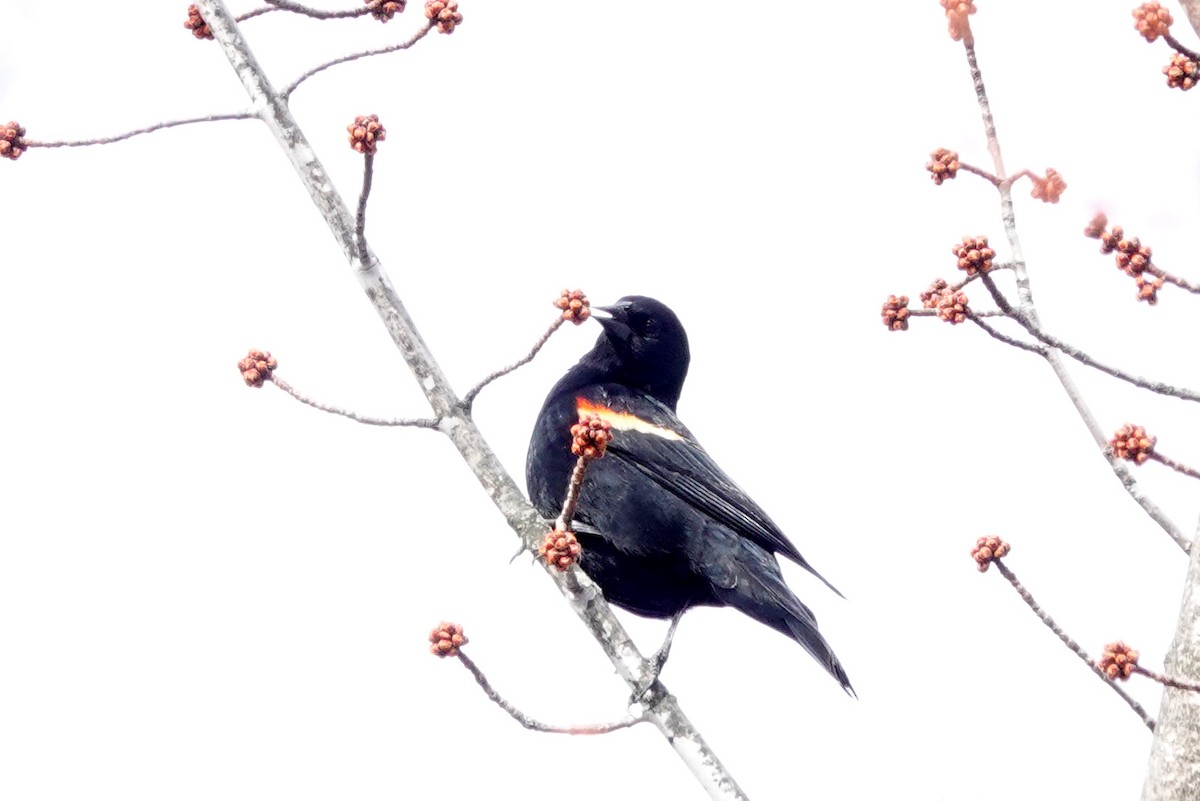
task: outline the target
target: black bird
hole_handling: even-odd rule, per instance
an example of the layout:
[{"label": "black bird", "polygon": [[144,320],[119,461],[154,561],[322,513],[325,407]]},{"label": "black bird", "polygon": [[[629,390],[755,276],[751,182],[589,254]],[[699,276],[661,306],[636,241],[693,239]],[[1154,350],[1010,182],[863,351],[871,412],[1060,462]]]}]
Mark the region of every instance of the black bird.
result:
[{"label": "black bird", "polygon": [[[583,413],[596,414],[611,424],[613,435],[605,456],[590,463],[572,526],[582,547],[580,566],[599,586],[609,602],[643,616],[673,619],[672,634],[682,612],[696,606],[730,606],[798,641],[848,692],[853,692],[844,668],[818,630],[814,615],[786,585],[775,554],[789,558],[837,592],[806,560],[760,507],[726,476],[674,413],[690,363],[687,335],[677,316],[659,300],[631,295],[593,315],[604,328],[593,347],[551,390],[537,419],[528,451],[526,477],[531,500],[543,517],[556,518],[560,513],[576,458],[571,452],[571,427]],[[665,659],[671,634],[659,657]]]}]

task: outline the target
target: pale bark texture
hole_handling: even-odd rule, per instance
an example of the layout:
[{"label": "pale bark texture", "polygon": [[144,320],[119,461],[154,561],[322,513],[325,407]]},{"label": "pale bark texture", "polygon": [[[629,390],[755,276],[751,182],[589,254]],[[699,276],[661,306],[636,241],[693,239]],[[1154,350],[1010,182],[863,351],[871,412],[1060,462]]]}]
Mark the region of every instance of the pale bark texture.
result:
[{"label": "pale bark texture", "polygon": [[1180,0],[1180,3],[1184,10],[1189,22],[1198,35],[1200,35],[1200,0]]},{"label": "pale bark texture", "polygon": [[[1200,796],[1200,694],[1166,687],[1164,691],[1141,801],[1192,801]],[[1174,642],[1165,662],[1165,672],[1170,676],[1188,680],[1200,679],[1200,525],[1193,545]]]}]

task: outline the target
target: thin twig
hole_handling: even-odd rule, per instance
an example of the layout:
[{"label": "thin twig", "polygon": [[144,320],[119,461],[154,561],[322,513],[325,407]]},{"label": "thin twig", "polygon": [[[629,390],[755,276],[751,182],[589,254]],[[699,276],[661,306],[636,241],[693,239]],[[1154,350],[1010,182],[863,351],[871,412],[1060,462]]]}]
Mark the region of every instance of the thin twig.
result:
[{"label": "thin twig", "polygon": [[480,392],[488,385],[494,381],[516,370],[532,361],[554,333],[560,328],[566,319],[560,315],[554,322],[540,337],[526,355],[516,362],[498,370],[488,375],[468,391],[462,399],[463,406],[469,409]]},{"label": "thin twig", "polygon": [[366,215],[367,203],[372,186],[374,153],[366,153],[364,157],[364,167],[362,187],[357,207],[356,224],[356,238],[362,269],[368,269],[370,265],[370,255],[365,236]]},{"label": "thin twig", "polygon": [[334,59],[313,67],[301,75],[279,92],[280,96],[286,101],[297,88],[305,81],[328,68],[362,58],[394,52],[407,49],[425,37],[436,23],[429,21],[409,39],[401,43],[381,48],[359,52]]},{"label": "thin twig", "polygon": [[959,169],[976,175],[983,178],[998,187],[1000,183],[1000,179],[988,171],[960,161],[959,164]]},{"label": "thin twig", "polygon": [[249,11],[235,17],[235,22],[240,23],[253,18],[269,13],[284,10],[274,6],[267,6]]},{"label": "thin twig", "polygon": [[460,648],[457,657],[460,662],[473,676],[488,698],[502,709],[525,728],[536,732],[576,735],[600,735],[631,727],[646,720],[643,713],[628,716],[623,720],[611,723],[564,727],[559,727],[540,722],[522,712],[501,696],[492,686],[481,670]]},{"label": "thin twig", "polygon": [[572,472],[567,493],[561,513],[555,524],[555,529],[559,531],[566,531],[570,529],[581,493],[583,482],[590,458],[584,455],[580,455]]},{"label": "thin twig", "polygon": [[147,127],[134,130],[111,136],[82,140],[42,141],[26,140],[27,147],[57,148],[62,147],[75,147],[110,144],[128,139],[139,135],[151,133],[160,130],[192,124],[230,120],[254,119],[259,117],[257,113],[250,111],[240,111],[242,112],[201,116],[192,118],[160,122]]},{"label": "thin twig", "polygon": [[1179,53],[1194,61],[1200,60],[1200,54],[1184,45],[1167,32],[1163,37],[1168,44]]},{"label": "thin twig", "polygon": [[[968,285],[981,277],[981,273],[977,272],[969,275],[959,282],[948,286],[948,289],[953,292],[959,291]],[[1003,262],[994,264],[989,272],[994,273],[1001,270],[1012,270],[1014,265],[1010,262]],[[992,311],[980,313],[984,316],[998,316]]]},{"label": "thin twig", "polygon": [[1155,723],[1142,706],[1119,686],[1109,680],[1106,674],[1097,667],[1081,646],[1062,630],[1049,614],[1041,607],[1002,560],[997,558],[991,562],[1009,582],[1026,604],[1048,628],[1108,686],[1118,694],[1142,720],[1149,730],[1153,731]]},{"label": "thin twig", "polygon": [[1153,680],[1165,686],[1177,689],[1194,692],[1200,692],[1200,683],[1191,682],[1167,676],[1135,664],[1132,668],[1133,672],[1137,673]]},{"label": "thin twig", "polygon": [[1029,343],[1018,340],[1002,333],[990,325],[979,319],[980,314],[973,311],[968,311],[968,318],[991,336],[999,341],[1012,346],[1035,353],[1044,357],[1047,355],[1047,349],[1039,344]]},{"label": "thin twig", "polygon": [[[1191,543],[1168,516],[1144,494],[1125,464],[1112,456],[1108,442],[1108,434],[1102,430],[1057,351],[1047,349],[1040,353],[1052,369],[1096,445],[1127,492],[1185,553],[1190,553]],[[1013,317],[1023,324],[1030,323],[1037,327],[1038,319],[1017,230],[1010,184],[1002,182],[998,187],[1001,200],[1001,214],[1012,257],[1012,267],[1018,288],[1022,316]],[[969,66],[988,144],[998,175],[1004,177],[1004,167],[994,120],[972,42],[964,42]],[[994,298],[1005,300],[987,274],[979,273],[989,285]]]},{"label": "thin twig", "polygon": [[968,37],[963,43],[982,119],[989,152],[993,160],[995,176],[1000,182],[996,184],[1001,200],[1001,216],[1013,259],[1012,267],[1018,287],[1018,295],[1021,308],[1036,320],[1036,315],[1031,288],[1016,227],[1015,214],[1011,192],[1011,183],[1007,178],[996,127],[972,40]]},{"label": "thin twig", "polygon": [[1170,283],[1192,293],[1200,294],[1200,284],[1170,273],[1162,269],[1155,265],[1151,264],[1146,266],[1145,271],[1156,277],[1161,279],[1165,282]]},{"label": "thin twig", "polygon": [[317,19],[353,18],[363,16],[373,11],[373,7],[369,5],[349,10],[330,11],[312,8],[287,0],[263,0],[276,9],[290,12]]},{"label": "thin twig", "polygon": [[1032,181],[1037,181],[1041,178],[1033,172],[1027,169],[1024,169],[1006,178],[1004,182],[1010,189],[1021,177],[1027,177]]},{"label": "thin twig", "polygon": [[[918,317],[923,316],[935,317],[939,315],[939,309],[913,308],[909,308],[909,315]],[[1003,312],[996,310],[984,310],[982,311],[971,311],[970,314],[977,317],[1004,317]],[[958,291],[951,288],[951,291]]]},{"label": "thin twig", "polygon": [[272,375],[268,380],[289,395],[302,403],[318,410],[342,416],[363,424],[385,427],[410,427],[436,429],[440,424],[440,418],[401,418],[389,419],[370,417],[319,402],[302,394],[277,375]]},{"label": "thin twig", "polygon": [[1182,474],[1195,478],[1200,479],[1200,472],[1194,469],[1176,461],[1156,451],[1150,453],[1149,458],[1158,462]]},{"label": "thin twig", "polygon": [[1041,342],[1057,350],[1083,364],[1118,379],[1155,393],[1194,402],[1200,402],[1200,393],[1185,387],[1179,387],[1137,376],[1099,361],[1080,349],[1044,332],[1028,315],[1012,306],[989,275],[984,275],[982,279],[996,303],[1006,315],[1018,322],[1025,330]]},{"label": "thin twig", "polygon": [[1039,354],[1050,363],[1059,377],[1106,460],[1126,491],[1185,553],[1190,552],[1191,543],[1168,516],[1143,492],[1125,463],[1113,455],[1104,435],[1099,433],[1099,426],[1077,392],[1069,376],[1055,360],[1055,352],[1040,345],[1027,343],[1011,338],[971,315],[970,319],[996,339],[1010,345]]}]

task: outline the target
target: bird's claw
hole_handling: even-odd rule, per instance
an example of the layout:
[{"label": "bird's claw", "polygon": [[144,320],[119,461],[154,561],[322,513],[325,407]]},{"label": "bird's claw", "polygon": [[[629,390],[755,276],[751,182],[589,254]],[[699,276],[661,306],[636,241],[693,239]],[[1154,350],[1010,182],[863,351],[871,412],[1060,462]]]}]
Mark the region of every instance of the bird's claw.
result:
[{"label": "bird's claw", "polygon": [[648,677],[636,686],[629,700],[629,705],[640,703],[645,696],[656,683],[668,659],[675,634],[683,613],[681,610],[673,616],[666,638],[656,653],[645,662],[650,668]]},{"label": "bird's claw", "polygon": [[649,691],[658,683],[658,679],[665,664],[667,653],[661,648],[655,655],[648,660],[646,664],[650,666],[650,675],[635,687],[628,700],[627,705],[641,704]]}]

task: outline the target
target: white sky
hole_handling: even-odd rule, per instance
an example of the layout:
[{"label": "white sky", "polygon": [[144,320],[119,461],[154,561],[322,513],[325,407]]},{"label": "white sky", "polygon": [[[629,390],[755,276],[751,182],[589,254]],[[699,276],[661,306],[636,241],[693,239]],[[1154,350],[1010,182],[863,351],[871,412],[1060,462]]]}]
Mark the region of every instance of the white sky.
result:
[{"label": "white sky", "polygon": [[[987,233],[1006,259],[994,190],[969,175],[936,189],[922,167],[937,145],[989,165],[961,46],[947,38],[938,2],[510,4],[463,0],[464,26],[406,52],[333,69],[300,88],[292,106],[348,201],[357,195],[361,161],[343,142],[353,115],[376,112],[387,126],[368,219],[371,242],[458,390],[523,353],[554,316],[548,303],[563,286],[582,286],[596,303],[639,292],[670,302],[690,330],[694,359],[680,414],[848,600],[785,566],[847,667],[861,699],[849,700],[795,643],[728,610],[697,610],[684,620],[664,679],[751,798],[1122,799],[1138,793],[1151,738],[1134,715],[1039,624],[998,574],[978,575],[967,553],[977,536],[996,532],[1015,545],[1008,563],[1087,650],[1124,637],[1156,668],[1169,644],[1187,560],[1120,488],[1045,364],[966,327],[919,320],[907,334],[888,334],[878,320],[881,300],[954,275],[949,246],[965,233]],[[466,625],[472,655],[513,703],[552,723],[619,719],[627,690],[539,569],[507,561],[518,544],[445,440],[427,431],[373,429],[304,408],[273,388],[247,391],[233,366],[250,346],[271,349],[285,378],[311,395],[373,415],[424,415],[424,402],[284,158],[259,123],[233,122],[168,131],[103,148],[39,151],[0,165],[0,354],[3,372],[0,478],[0,798],[15,799],[473,798],[518,793],[525,799],[695,798],[702,792],[650,726],[591,739],[529,734],[484,699],[463,669],[426,654],[426,631],[443,617]],[[1166,90],[1160,70],[1170,52],[1135,35],[1127,3],[982,2],[973,23],[1009,169],[1056,167],[1070,186],[1057,207],[1018,194],[1017,217],[1044,325],[1100,357],[1162,380],[1198,387],[1196,298],[1164,288],[1157,308],[1134,303],[1134,285],[1079,232],[1096,207],[1154,248],[1156,263],[1195,278],[1197,95]],[[187,3],[53,4],[0,0],[0,117],[20,120],[36,140],[106,135],[163,119],[243,109],[245,97],[218,49],[181,28]],[[405,37],[421,23],[419,1],[391,24],[263,16],[244,29],[277,85],[329,56]],[[511,471],[521,476],[527,436],[546,389],[598,333],[591,326],[562,331],[534,364],[481,395],[476,418]],[[1103,427],[1142,422],[1169,456],[1200,463],[1195,407],[1139,392],[1074,368]],[[1135,475],[1189,535],[1200,510],[1192,482],[1151,463]],[[624,616],[647,652],[666,626]],[[1156,687],[1135,680],[1128,689],[1156,710]]]}]

